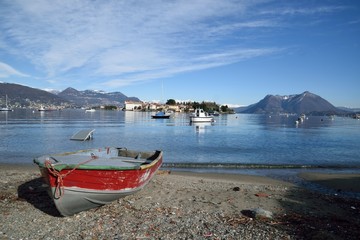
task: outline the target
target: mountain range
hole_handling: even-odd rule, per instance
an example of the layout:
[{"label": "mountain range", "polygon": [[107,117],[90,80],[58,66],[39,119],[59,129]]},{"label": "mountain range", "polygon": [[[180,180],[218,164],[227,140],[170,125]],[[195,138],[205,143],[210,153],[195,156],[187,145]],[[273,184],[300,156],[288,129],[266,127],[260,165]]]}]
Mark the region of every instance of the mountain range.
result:
[{"label": "mountain range", "polygon": [[[41,106],[62,107],[92,107],[106,105],[123,106],[125,101],[142,101],[135,97],[128,97],[120,92],[114,92],[108,93],[101,91],[88,90],[80,91],[70,87],[60,92],[52,93],[42,90],[17,84],[0,82],[0,106],[5,105],[5,97],[7,94],[9,101],[9,105],[13,108],[19,108],[23,107],[30,108],[37,108]],[[326,100],[315,94],[306,91],[300,94],[288,95],[283,96],[279,95],[268,95],[258,102],[246,107],[235,108],[234,111],[238,113],[263,113],[274,114],[278,113],[313,114],[347,114],[353,112],[351,109],[339,108],[334,106]]]},{"label": "mountain range", "polygon": [[101,91],[87,90],[83,91],[79,91],[73,88],[69,87],[56,95],[78,106],[93,106],[108,105],[123,106],[125,101],[141,101],[136,97],[128,97],[120,92],[114,92],[108,93]]},{"label": "mountain range", "polygon": [[319,96],[308,91],[298,94],[281,96],[279,95],[268,95],[258,102],[254,104],[250,105],[246,107],[236,108],[235,111],[239,113],[261,113],[274,114],[278,113],[313,114],[344,114],[348,112],[343,109],[337,108],[327,101]]},{"label": "mountain range", "polygon": [[66,107],[88,107],[104,105],[108,105],[123,106],[125,101],[141,101],[136,97],[128,97],[120,92],[114,92],[108,93],[101,91],[87,90],[83,91],[79,91],[73,88],[68,88],[61,92],[55,93],[50,93],[50,92],[13,83],[0,83],[0,105],[5,105],[5,97],[7,94],[9,105],[14,108],[21,107],[37,108],[41,106]]},{"label": "mountain range", "polygon": [[8,103],[12,108],[17,107],[28,107],[40,105],[47,105],[66,106],[70,104],[69,101],[49,92],[29,87],[17,84],[7,83],[0,83],[0,98],[4,104],[6,94],[8,97]]}]

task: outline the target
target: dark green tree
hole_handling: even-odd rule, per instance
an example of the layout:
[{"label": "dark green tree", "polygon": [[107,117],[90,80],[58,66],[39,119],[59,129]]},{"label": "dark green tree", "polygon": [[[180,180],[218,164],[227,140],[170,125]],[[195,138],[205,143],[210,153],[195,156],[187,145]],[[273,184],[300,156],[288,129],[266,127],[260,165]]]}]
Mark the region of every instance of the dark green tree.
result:
[{"label": "dark green tree", "polygon": [[176,101],[173,99],[168,99],[166,103],[168,105],[176,105]]},{"label": "dark green tree", "polygon": [[229,109],[227,105],[222,105],[221,108],[221,112],[228,112]]},{"label": "dark green tree", "polygon": [[109,105],[108,105],[103,108],[106,110],[116,110],[117,108],[117,106]]}]

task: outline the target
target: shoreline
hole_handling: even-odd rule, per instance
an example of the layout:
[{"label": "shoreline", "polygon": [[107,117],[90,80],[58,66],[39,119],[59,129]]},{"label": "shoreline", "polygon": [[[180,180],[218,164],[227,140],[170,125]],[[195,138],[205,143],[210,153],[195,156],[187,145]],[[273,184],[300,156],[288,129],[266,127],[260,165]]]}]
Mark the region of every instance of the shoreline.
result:
[{"label": "shoreline", "polygon": [[360,174],[354,174],[348,173],[350,174],[338,173],[330,173],[308,172],[304,172],[299,174],[299,178],[300,177],[307,181],[318,184],[325,187],[333,189],[339,192],[346,191],[344,192],[349,192],[360,193]]},{"label": "shoreline", "polygon": [[[284,178],[292,175],[298,179],[304,180],[304,184],[299,184],[303,187],[310,184],[315,184],[321,186],[321,188],[341,192],[351,192],[356,194],[360,193],[360,173],[345,173],[342,171],[337,172],[332,169],[318,169],[319,171],[312,169],[289,169],[293,171],[289,173],[287,168],[283,169],[244,169],[241,171],[196,171],[200,169],[195,169],[192,171],[189,169],[171,169],[167,168],[165,169],[161,168],[160,171],[170,171],[172,174],[189,177],[202,177],[221,180],[237,181],[246,183],[269,184],[274,184],[297,185],[295,182]],[[31,162],[32,163],[0,163],[0,170],[9,170],[38,171],[38,166]],[[275,171],[286,172],[283,177],[275,177],[268,176],[270,172],[277,172]]]},{"label": "shoreline", "polygon": [[[187,239],[238,239],[240,235],[242,239],[356,239],[360,232],[359,225],[360,203],[358,199],[347,198],[310,191],[291,183],[263,176],[231,174],[183,172],[160,170],[147,186],[139,192],[98,208],[82,212],[69,217],[61,217],[47,194],[47,188],[36,165],[28,165],[0,164],[0,223],[0,239],[42,239],[46,238],[59,239]],[[321,179],[340,180],[347,176],[333,176],[321,175]],[[270,213],[270,217],[252,215],[259,209]],[[314,176],[310,174],[304,177],[315,181]]]}]

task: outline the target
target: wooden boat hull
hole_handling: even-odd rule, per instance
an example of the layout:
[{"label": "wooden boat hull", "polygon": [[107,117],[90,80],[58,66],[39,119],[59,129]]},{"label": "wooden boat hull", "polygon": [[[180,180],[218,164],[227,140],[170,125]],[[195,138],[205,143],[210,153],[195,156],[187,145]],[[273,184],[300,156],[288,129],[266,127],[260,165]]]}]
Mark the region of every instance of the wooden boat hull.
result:
[{"label": "wooden boat hull", "polygon": [[[108,161],[133,161],[137,164],[132,165],[128,164],[123,166],[119,163],[103,166],[97,166],[97,161],[106,161],[106,159],[97,159],[91,164],[83,164],[76,166],[71,165],[62,169],[63,165],[59,167],[60,170],[54,173],[49,165],[41,164],[41,160],[37,159],[33,161],[38,164],[43,177],[49,186],[48,192],[60,214],[64,216],[70,216],[79,212],[87,210],[111,203],[113,201],[141,190],[150,181],[162,164],[162,151],[155,151],[153,154],[146,153],[144,159],[129,157],[117,157],[109,156]],[[57,158],[63,157],[66,155],[53,155]]]}]

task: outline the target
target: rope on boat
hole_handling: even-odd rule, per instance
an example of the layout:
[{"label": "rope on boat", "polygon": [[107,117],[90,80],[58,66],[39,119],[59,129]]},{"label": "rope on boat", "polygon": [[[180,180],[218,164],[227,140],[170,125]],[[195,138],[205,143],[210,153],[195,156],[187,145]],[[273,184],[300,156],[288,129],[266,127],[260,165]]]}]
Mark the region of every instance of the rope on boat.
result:
[{"label": "rope on boat", "polygon": [[61,174],[57,169],[55,169],[50,160],[45,160],[45,166],[50,174],[54,176],[56,179],[56,186],[54,194],[54,198],[59,199],[63,196],[64,192],[64,184],[63,179],[68,175],[78,168],[79,166],[90,162],[96,159],[98,159],[98,156],[97,156],[92,153],[91,154],[91,159],[87,160],[76,165],[75,167],[65,174]]}]

